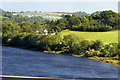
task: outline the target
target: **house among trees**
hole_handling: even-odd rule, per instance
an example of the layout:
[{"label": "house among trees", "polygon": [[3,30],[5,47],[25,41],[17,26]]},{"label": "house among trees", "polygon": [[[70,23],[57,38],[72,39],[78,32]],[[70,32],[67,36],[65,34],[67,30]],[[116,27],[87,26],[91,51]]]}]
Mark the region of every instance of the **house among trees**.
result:
[{"label": "house among trees", "polygon": [[54,33],[51,33],[51,35],[56,35],[55,31]]},{"label": "house among trees", "polygon": [[40,33],[39,29],[38,31],[37,29],[36,33]]},{"label": "house among trees", "polygon": [[45,29],[43,29],[42,34],[44,35],[48,35],[48,31]]}]

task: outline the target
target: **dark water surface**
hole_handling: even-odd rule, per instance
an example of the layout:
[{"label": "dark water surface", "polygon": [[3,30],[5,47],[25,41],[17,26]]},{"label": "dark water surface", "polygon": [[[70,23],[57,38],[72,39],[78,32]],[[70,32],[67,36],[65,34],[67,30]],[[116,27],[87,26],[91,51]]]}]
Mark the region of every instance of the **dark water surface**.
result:
[{"label": "dark water surface", "polygon": [[2,71],[4,75],[8,75],[23,76],[38,76],[43,77],[60,78],[118,78],[118,68],[114,66],[104,63],[98,62],[94,60],[91,60],[82,58],[78,58],[70,56],[59,55],[53,54],[48,54],[40,52],[33,51],[21,49],[8,47],[2,47]]}]

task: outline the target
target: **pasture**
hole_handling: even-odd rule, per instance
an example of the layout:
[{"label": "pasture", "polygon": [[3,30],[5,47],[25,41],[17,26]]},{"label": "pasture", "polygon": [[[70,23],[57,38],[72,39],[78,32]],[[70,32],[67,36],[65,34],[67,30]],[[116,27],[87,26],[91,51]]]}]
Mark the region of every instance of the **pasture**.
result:
[{"label": "pasture", "polygon": [[54,12],[38,12],[34,13],[36,12],[33,12],[29,13],[13,13],[13,15],[18,15],[30,17],[36,16],[40,16],[44,18],[55,20],[60,19],[64,16],[62,15],[69,15],[67,14],[72,15],[72,12],[71,14],[69,13],[64,13],[60,12],[62,13]]},{"label": "pasture", "polygon": [[68,30],[64,30],[58,33],[59,36],[60,34],[63,38],[63,36],[71,34],[72,35],[76,37],[78,37],[78,39],[92,40],[102,40],[104,43],[105,44],[117,42],[118,44],[118,30],[114,31],[102,32],[87,32],[73,31]]}]

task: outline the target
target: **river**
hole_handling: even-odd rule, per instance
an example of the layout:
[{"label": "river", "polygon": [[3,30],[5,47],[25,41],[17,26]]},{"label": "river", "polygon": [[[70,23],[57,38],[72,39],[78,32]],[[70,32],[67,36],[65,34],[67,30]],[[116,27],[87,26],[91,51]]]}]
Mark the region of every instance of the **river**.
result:
[{"label": "river", "polygon": [[7,47],[2,47],[2,71],[3,75],[7,75],[24,76],[38,76],[42,77],[59,78],[118,78],[118,68],[114,66],[104,63],[98,62],[94,60],[92,60],[81,58],[74,57],[70,56],[55,54],[49,54],[41,52],[27,50],[23,49]]}]

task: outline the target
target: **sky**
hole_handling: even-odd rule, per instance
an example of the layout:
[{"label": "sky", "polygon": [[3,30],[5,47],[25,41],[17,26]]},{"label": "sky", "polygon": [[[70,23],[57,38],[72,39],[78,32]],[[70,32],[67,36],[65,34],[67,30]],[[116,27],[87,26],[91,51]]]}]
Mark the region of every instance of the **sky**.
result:
[{"label": "sky", "polygon": [[2,2],[118,2],[120,0],[0,0]]},{"label": "sky", "polygon": [[116,0],[109,0],[107,3],[107,0],[102,0],[104,1],[100,0],[102,1],[100,3],[99,0],[88,0],[90,1],[86,0],[68,0],[70,1],[66,0],[64,1],[60,0],[62,1],[56,0],[58,1],[52,0],[28,0],[30,1],[26,0],[18,0],[20,1],[16,0],[3,0],[5,1],[1,1],[0,4],[0,8],[4,9],[3,10],[12,12],[13,10],[13,12],[28,11],[35,11],[50,12],[72,12],[83,11],[89,13],[95,12],[98,11],[108,10],[112,10],[116,12],[118,12],[118,1]]}]

